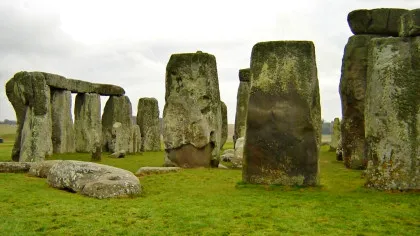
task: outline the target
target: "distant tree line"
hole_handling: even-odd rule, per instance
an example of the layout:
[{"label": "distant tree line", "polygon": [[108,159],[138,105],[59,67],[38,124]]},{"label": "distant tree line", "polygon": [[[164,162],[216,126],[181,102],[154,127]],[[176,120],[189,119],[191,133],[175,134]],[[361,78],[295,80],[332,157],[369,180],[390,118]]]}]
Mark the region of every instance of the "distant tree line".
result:
[{"label": "distant tree line", "polygon": [[6,119],[4,121],[0,121],[0,124],[15,125],[18,123],[14,120],[10,120]]}]

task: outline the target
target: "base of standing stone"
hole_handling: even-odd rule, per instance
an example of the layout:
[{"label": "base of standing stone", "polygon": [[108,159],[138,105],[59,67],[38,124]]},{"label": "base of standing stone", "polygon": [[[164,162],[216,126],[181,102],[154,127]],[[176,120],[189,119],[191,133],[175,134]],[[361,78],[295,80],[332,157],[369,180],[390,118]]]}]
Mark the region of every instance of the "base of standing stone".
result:
[{"label": "base of standing stone", "polygon": [[208,167],[212,166],[211,162],[212,152],[212,148],[213,150],[211,143],[202,148],[197,148],[190,144],[185,144],[178,148],[166,150],[165,162],[164,166],[176,166],[184,168],[204,167]]}]

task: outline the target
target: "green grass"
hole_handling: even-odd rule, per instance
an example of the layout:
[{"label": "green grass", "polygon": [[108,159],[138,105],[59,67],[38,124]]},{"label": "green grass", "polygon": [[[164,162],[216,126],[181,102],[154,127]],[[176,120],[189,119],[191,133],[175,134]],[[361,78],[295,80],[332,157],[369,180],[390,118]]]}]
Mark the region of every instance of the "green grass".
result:
[{"label": "green grass", "polygon": [[[242,184],[240,170],[205,169],[188,169],[181,172],[140,177],[144,193],[138,198],[109,199],[99,200],[60,190],[49,187],[45,179],[30,177],[25,174],[0,174],[0,207],[1,211],[0,232],[4,235],[280,235],[418,235],[420,231],[420,197],[418,193],[394,193],[374,191],[363,187],[364,182],[359,171],[345,169],[342,163],[335,161],[334,153],[327,152],[328,146],[323,146],[320,157],[321,183],[319,187],[306,188]],[[127,169],[134,172],[141,166],[160,166],[163,162],[163,152],[147,152],[142,155],[130,155],[122,159],[114,159],[103,156],[102,163]],[[51,159],[73,159],[89,161],[89,154],[54,155]],[[9,160],[11,148],[8,144],[0,144],[0,160]],[[233,147],[233,143],[226,143],[225,149]]]}]

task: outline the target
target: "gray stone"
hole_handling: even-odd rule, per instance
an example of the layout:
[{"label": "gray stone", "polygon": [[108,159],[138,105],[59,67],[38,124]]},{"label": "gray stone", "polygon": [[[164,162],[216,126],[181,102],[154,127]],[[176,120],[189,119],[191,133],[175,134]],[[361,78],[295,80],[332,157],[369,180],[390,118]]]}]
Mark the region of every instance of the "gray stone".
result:
[{"label": "gray stone", "polygon": [[366,91],[367,65],[368,49],[370,40],[380,36],[372,35],[357,35],[349,38],[348,42],[345,48],[342,63],[340,85],[339,91],[341,98],[342,110],[341,133],[344,163],[347,168],[356,169],[365,169],[367,162],[365,154],[364,109]]},{"label": "gray stone", "polygon": [[31,167],[31,164],[32,166],[33,162],[0,162],[0,173],[23,173],[28,172]]},{"label": "gray stone", "polygon": [[318,169],[318,156],[321,139],[321,116],[319,90],[315,56],[315,49],[313,43],[309,41],[277,41],[257,43],[252,49],[251,62],[251,79],[252,83],[248,107],[246,135],[245,136],[243,172],[243,181],[248,183],[311,186],[319,184]]},{"label": "gray stone", "polygon": [[250,90],[250,70],[249,68],[247,69],[243,69],[239,70],[239,78],[240,82],[237,93],[237,102],[235,119],[235,123],[233,141],[235,145],[237,139],[245,136],[246,128],[246,119],[248,107],[248,103]]},{"label": "gray stone", "polygon": [[169,166],[192,167],[217,167],[219,162],[219,154],[221,142],[221,132],[222,124],[218,78],[217,73],[216,60],[213,55],[205,53],[197,52],[198,53],[173,54],[168,63],[166,70],[166,89],[165,100],[166,102],[163,114],[163,136],[166,150],[165,165]]},{"label": "gray stone", "polygon": [[382,190],[420,190],[420,119],[420,96],[419,92],[420,84],[420,37],[412,37],[410,38],[394,38],[372,39],[369,50],[369,64],[367,76],[367,93],[365,111],[365,133],[367,145],[367,155],[369,162],[366,174],[367,186]]},{"label": "gray stone", "polygon": [[222,101],[221,102],[221,112],[222,120],[221,137],[221,144],[220,148],[224,148],[223,147],[226,142],[228,134],[228,125],[227,116],[228,116],[227,112],[227,108],[226,104]]},{"label": "gray stone", "polygon": [[236,141],[234,154],[235,158],[242,159],[243,159],[243,155],[245,139],[244,137],[240,137],[242,138],[238,138]]},{"label": "gray stone", "polygon": [[221,169],[228,169],[228,167],[224,166],[224,165],[219,163],[218,168]]},{"label": "gray stone", "polygon": [[339,161],[343,161],[343,152],[342,143],[341,136],[338,142],[336,150],[335,149],[336,155],[336,160]]},{"label": "gray stone", "polygon": [[420,36],[420,8],[419,8],[409,11],[401,16],[400,27],[399,32],[399,36],[402,37],[416,36]]},{"label": "gray stone", "polygon": [[134,174],[137,176],[141,176],[155,174],[161,174],[174,172],[178,172],[183,169],[179,168],[181,167],[142,167]]},{"label": "gray stone", "polygon": [[338,147],[338,143],[341,137],[341,127],[340,120],[339,118],[335,118],[333,122],[332,129],[331,138],[330,147],[330,151],[336,151],[337,147]]},{"label": "gray stone", "polygon": [[141,134],[141,151],[161,151],[160,130],[159,112],[158,101],[154,98],[140,98],[138,103],[137,120],[137,124],[139,125]]},{"label": "gray stone", "polygon": [[405,9],[387,8],[379,8],[370,10],[364,9],[355,10],[349,13],[347,19],[349,25],[351,30],[355,34],[377,34],[389,36],[398,36],[400,25],[400,17],[407,12],[409,11]]},{"label": "gray stone", "polygon": [[[133,126],[131,118],[132,116],[132,106],[130,101],[127,96],[110,96],[106,103],[102,117],[102,140],[103,150],[113,153],[113,152],[117,152],[120,150],[125,150],[129,153],[133,153],[132,136],[132,126]],[[119,126],[115,123],[119,123]]]},{"label": "gray stone", "polygon": [[133,196],[137,195],[141,193],[141,186],[138,178],[132,172],[118,168],[100,164],[90,162],[74,161],[70,161],[66,160],[56,164],[50,169],[47,179],[49,185],[56,188],[63,189],[83,194],[87,196],[101,199],[106,198]]},{"label": "gray stone", "polygon": [[39,161],[52,154],[51,127],[50,87],[45,83],[45,79],[42,73],[38,73],[18,72],[6,83],[6,93],[15,110],[18,126],[16,133],[15,143],[12,152],[12,159],[15,161]]},{"label": "gray stone", "polygon": [[118,158],[124,158],[126,154],[126,151],[124,150],[120,150],[111,154],[110,155],[111,157]]},{"label": "gray stone", "polygon": [[132,128],[132,146],[133,144],[132,151],[133,153],[137,153],[141,152],[141,134],[139,125],[133,125]]},{"label": "gray stone", "polygon": [[232,153],[227,153],[222,155],[221,156],[221,160],[225,162],[232,162],[230,161],[234,158],[234,154]]},{"label": "gray stone", "polygon": [[71,92],[66,90],[57,90],[53,89],[55,90],[51,90],[51,105],[52,127],[52,137],[53,153],[71,153],[75,152],[75,134],[73,126],[73,122],[71,114],[71,105],[72,101],[71,96]]},{"label": "gray stone", "polygon": [[93,148],[91,152],[91,161],[101,161],[102,153],[102,145],[100,141],[99,143],[99,139],[96,143],[95,141]]},{"label": "gray stone", "polygon": [[49,171],[54,165],[61,162],[63,160],[50,160],[46,161],[42,161],[33,163],[30,168],[28,174],[32,176],[43,178],[47,178]]},{"label": "gray stone", "polygon": [[101,122],[100,117],[101,111],[100,96],[97,94],[93,94],[86,93],[82,94],[77,94],[75,104],[75,120],[74,125],[76,141],[76,151],[79,152],[91,153],[95,146],[95,143],[100,142],[102,134],[101,127]]}]

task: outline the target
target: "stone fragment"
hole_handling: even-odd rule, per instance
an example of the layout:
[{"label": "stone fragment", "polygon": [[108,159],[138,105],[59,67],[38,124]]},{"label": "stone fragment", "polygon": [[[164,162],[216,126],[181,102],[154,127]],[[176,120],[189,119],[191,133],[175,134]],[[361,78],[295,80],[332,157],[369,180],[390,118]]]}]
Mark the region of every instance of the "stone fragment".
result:
[{"label": "stone fragment", "polygon": [[367,145],[367,155],[369,162],[366,174],[366,186],[382,190],[420,190],[420,96],[419,92],[420,84],[420,37],[400,38],[390,38],[372,39],[369,50],[369,65],[367,75],[367,86],[365,112],[365,133]]},{"label": "stone fragment", "polygon": [[66,90],[60,90],[53,89],[51,92],[51,105],[52,127],[52,137],[53,153],[71,153],[75,152],[75,134],[73,126],[73,121],[71,113],[71,105],[72,101],[71,96],[71,92]]},{"label": "stone fragment", "polygon": [[377,9],[371,9],[373,10],[363,9],[355,10],[349,13],[347,19],[349,25],[351,30],[355,35],[362,34],[376,34],[390,36],[398,36],[400,25],[400,17],[409,11],[405,9],[389,8],[379,8]]},{"label": "stone fragment", "polygon": [[159,110],[158,103],[157,99],[153,98],[140,98],[138,103],[137,120],[137,124],[139,125],[141,134],[141,151],[161,151],[160,131]]},{"label": "stone fragment", "polygon": [[218,168],[221,169],[227,169],[229,168],[224,165],[219,163]]},{"label": "stone fragment", "polygon": [[340,120],[339,118],[335,118],[333,122],[332,129],[331,138],[330,147],[330,151],[336,151],[337,147],[338,147],[338,143],[340,139],[341,135],[341,127]]},{"label": "stone fragment", "polygon": [[100,142],[98,141],[99,142],[95,142],[93,148],[91,152],[91,161],[101,161],[102,150],[102,146]]},{"label": "stone fragment", "polygon": [[132,172],[118,168],[100,164],[90,162],[74,161],[67,160],[56,164],[50,169],[47,179],[49,185],[56,188],[69,190],[70,191],[80,193],[87,196],[101,199],[108,198],[134,196],[141,193],[141,186],[138,178]]},{"label": "stone fragment", "polygon": [[319,184],[318,171],[318,156],[321,139],[321,116],[319,91],[314,46],[311,41],[276,41],[258,43],[252,48],[251,63],[251,76],[252,83],[248,107],[246,132],[244,149],[243,182],[262,184],[271,184],[313,186]]},{"label": "stone fragment", "polygon": [[28,172],[31,167],[31,164],[32,166],[33,162],[0,162],[0,173],[23,173]]},{"label": "stone fragment", "polygon": [[79,152],[91,153],[91,152],[94,147],[95,143],[100,142],[102,134],[101,127],[101,122],[100,117],[101,111],[100,96],[97,94],[83,93],[85,94],[77,94],[75,102],[75,113],[74,111],[75,120],[74,124],[76,143],[76,151]]},{"label": "stone fragment", "polygon": [[[132,126],[133,126],[131,118],[132,116],[132,106],[130,101],[127,96],[110,96],[106,103],[102,117],[102,140],[103,150],[113,153],[121,150],[125,150],[129,153],[133,153],[132,136]],[[115,123],[119,123],[119,126]]]},{"label": "stone fragment", "polygon": [[33,163],[30,168],[28,174],[32,176],[43,178],[47,178],[49,171],[54,165],[61,162],[63,160],[50,160],[46,161],[42,161]]},{"label": "stone fragment", "polygon": [[120,150],[111,154],[110,155],[111,157],[118,158],[124,158],[126,154],[126,151],[124,150]]},{"label": "stone fragment", "polygon": [[245,136],[246,124],[246,117],[247,113],[249,96],[250,88],[250,70],[249,68],[247,69],[243,69],[239,70],[239,77],[240,83],[238,88],[237,97],[237,102],[235,119],[235,123],[233,141],[235,145],[237,139]]},{"label": "stone fragment", "polygon": [[217,73],[216,60],[213,55],[205,53],[197,52],[198,53],[173,54],[168,63],[166,70],[166,89],[165,100],[166,102],[163,114],[163,136],[166,150],[165,165],[169,166],[192,167],[217,167],[219,162],[219,154],[221,142],[221,132],[222,124],[218,78]]},{"label": "stone fragment", "polygon": [[179,168],[181,167],[142,167],[134,174],[137,176],[141,176],[155,174],[161,174],[174,172],[178,172],[183,169]]},{"label": "stone fragment", "polygon": [[338,142],[337,147],[335,153],[336,151],[336,160],[339,161],[343,161],[343,156],[342,141],[341,136]]},{"label": "stone fragment", "polygon": [[221,112],[222,120],[221,137],[221,144],[220,148],[224,148],[223,147],[226,142],[228,134],[228,129],[227,112],[227,107],[225,103],[221,101]]},{"label": "stone fragment", "polygon": [[420,36],[420,8],[419,8],[409,11],[401,16],[400,27],[399,32],[399,36],[402,37],[416,36]]}]

